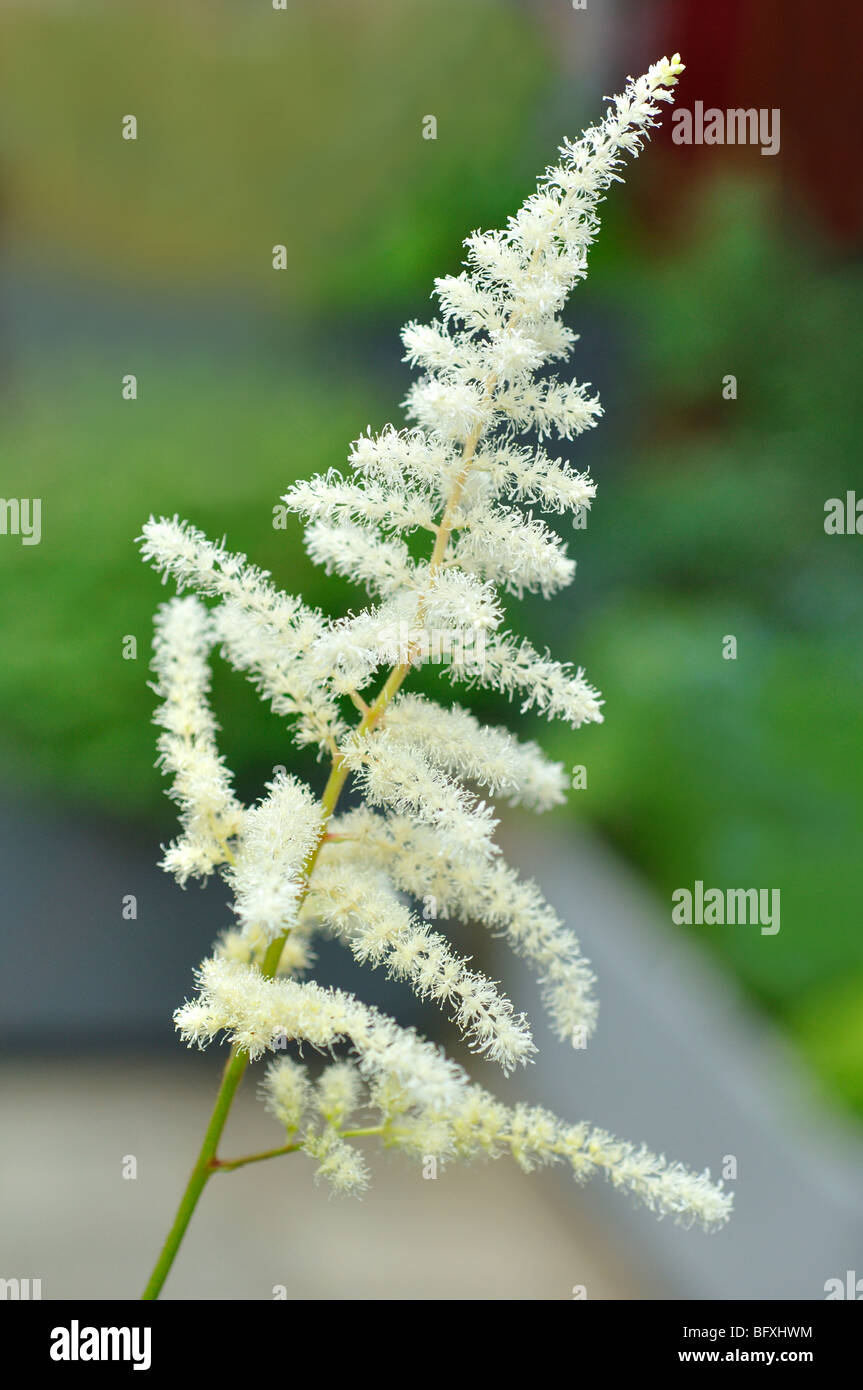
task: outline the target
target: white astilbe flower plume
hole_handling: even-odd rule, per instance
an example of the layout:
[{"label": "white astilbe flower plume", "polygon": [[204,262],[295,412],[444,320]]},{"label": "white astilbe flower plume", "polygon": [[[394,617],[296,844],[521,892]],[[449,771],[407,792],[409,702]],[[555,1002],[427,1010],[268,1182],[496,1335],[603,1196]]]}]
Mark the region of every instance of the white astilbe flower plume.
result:
[{"label": "white astilbe flower plume", "polygon": [[490,858],[499,852],[492,838],[497,823],[489,806],[477,800],[462,784],[437,768],[423,750],[421,740],[401,735],[387,726],[382,731],[353,738],[343,751],[343,765],[354,773],[369,805],[386,805],[399,812],[407,812],[416,822],[434,826],[451,852],[475,853]]},{"label": "white astilbe flower plume", "polygon": [[493,859],[448,851],[433,828],[415,825],[408,817],[392,815],[384,818],[364,808],[331,822],[344,856],[352,855],[366,863],[373,857],[384,867],[395,886],[425,901],[433,901],[439,919],[455,916],[485,924],[494,934],[504,937],[515,952],[527,960],[537,973],[550,1022],[558,1036],[580,1048],[596,1027],[598,1008],[592,991],[596,979],[575,938],[532,881],[524,881],[498,856]]},{"label": "white astilbe flower plume", "polygon": [[391,977],[405,979],[421,998],[429,998],[451,1007],[461,1032],[472,1049],[486,1054],[506,1071],[529,1058],[536,1050],[524,1015],[516,1017],[511,1004],[490,981],[453,953],[444,937],[411,913],[395,890],[389,877],[379,868],[363,867],[347,846],[335,842],[322,859],[303,910],[308,917],[317,919],[350,947],[358,962],[384,966]]},{"label": "white astilbe flower plume", "polygon": [[[304,524],[311,559],[367,591],[369,603],[329,617],[278,591],[267,574],[178,518],[150,519],[143,529],[142,554],[164,576],[204,597],[175,599],[159,612],[153,661],[161,700],[159,753],[181,810],[183,833],[163,860],[181,881],[220,869],[236,919],[198,971],[198,993],[174,1015],[183,1040],[203,1046],[222,1034],[234,1049],[209,1135],[218,1137],[243,1065],[265,1054],[305,1045],[329,1056],[316,1082],[302,1060],[281,1056],[267,1071],[262,1093],[289,1143],[224,1167],[302,1148],[335,1189],[360,1193],[370,1181],[368,1167],[352,1140],[370,1134],[410,1155],[454,1159],[510,1155],[523,1167],[566,1161],[579,1181],[598,1172],[658,1213],[713,1228],[727,1220],[732,1201],[719,1184],[582,1123],[568,1123],[537,1107],[506,1106],[471,1080],[443,1051],[350,994],[313,980],[315,938],[324,933],[442,1009],[469,1048],[508,1071],[536,1052],[527,1021],[503,992],[451,944],[444,926],[451,917],[486,926],[536,971],[553,1031],[580,1049],[597,1024],[594,976],[576,940],[535,884],[509,869],[496,842],[495,798],[542,812],[566,799],[566,771],[505,728],[487,726],[463,706],[402,689],[419,667],[437,667],[452,680],[500,692],[528,711],[581,726],[602,721],[602,699],[581,670],[506,629],[504,596],[552,595],[573,581],[575,566],[561,537],[539,514],[580,513],[592,506],[597,486],[545,442],[572,440],[596,424],[602,409],[590,384],[548,374],[549,365],[567,360],[576,337],[559,317],[571,290],[584,277],[603,198],[626,158],[637,154],[683,69],[678,57],[659,61],[612,100],[604,118],[561,153],[505,229],[469,235],[463,272],[437,280],[438,317],[403,329],[405,360],[420,370],[405,402],[409,426],[362,433],[351,446],[346,474],[331,469],[290,487],[282,501]],[[310,745],[331,768],[321,794],[283,771],[255,806],[240,806],[215,744],[207,662],[214,646],[254,683],[301,747]],[[337,803],[349,782],[360,804],[340,813]]]},{"label": "white astilbe flower plume", "polygon": [[401,693],[387,711],[387,729],[412,737],[432,763],[452,774],[482,784],[492,795],[503,794],[511,805],[524,804],[539,812],[564,802],[568,781],[562,764],[549,762],[535,741],[520,743],[508,730],[484,725],[472,714],[455,704],[447,708],[420,696]]},{"label": "white astilbe flower plume", "polygon": [[203,1045],[223,1031],[232,1043],[255,1059],[266,1051],[284,1046],[285,1040],[300,1040],[323,1051],[348,1038],[355,1049],[362,1074],[391,1079],[417,1100],[445,1110],[467,1083],[463,1070],[429,1042],[342,990],[326,989],[313,982],[301,984],[291,979],[268,979],[256,968],[214,957],[204,961],[198,971],[199,997],[176,1010],[175,1023],[185,1041]]},{"label": "white astilbe flower plume", "polygon": [[217,724],[209,707],[210,674],[208,660],[214,637],[211,617],[205,606],[194,597],[175,599],[163,605],[156,616],[152,666],[157,678],[152,687],[163,700],[153,720],[164,728],[158,739],[159,765],[175,779],[169,795],[179,804],[184,832],[166,851],[161,865],[184,885],[190,876],[205,877],[229,857],[229,842],[240,829],[243,811],[232,790],[231,777],[216,747]]},{"label": "white astilbe flower plume", "polygon": [[294,924],[305,885],[302,875],[305,863],[317,844],[322,830],[322,817],[319,803],[309,788],[293,778],[280,774],[267,788],[269,795],[245,814],[235,859],[225,876],[234,893],[235,911],[245,934],[257,942],[261,937],[269,941],[289,930]]},{"label": "white astilbe flower plume", "polygon": [[[730,1215],[732,1197],[711,1181],[709,1172],[693,1173],[642,1146],[634,1146],[585,1123],[568,1125],[543,1108],[523,1105],[508,1108],[481,1087],[466,1082],[444,1110],[417,1098],[394,1078],[382,1073],[365,1078],[361,1068],[341,1061],[325,1068],[315,1088],[310,1086],[305,1070],[287,1057],[269,1065],[261,1090],[268,1109],[313,1157],[326,1150],[319,1137],[330,1127],[338,1132],[346,1149],[358,1158],[357,1150],[345,1141],[355,1133],[348,1127],[358,1115],[373,1123],[359,1133],[377,1132],[384,1144],[420,1159],[460,1160],[495,1159],[509,1154],[525,1171],[560,1162],[567,1163],[578,1183],[601,1173],[616,1187],[630,1192],[659,1217],[670,1216],[680,1225],[700,1224],[707,1231],[721,1227]],[[339,1185],[349,1189],[353,1184],[347,1180]],[[356,1188],[365,1186],[364,1173]]]}]

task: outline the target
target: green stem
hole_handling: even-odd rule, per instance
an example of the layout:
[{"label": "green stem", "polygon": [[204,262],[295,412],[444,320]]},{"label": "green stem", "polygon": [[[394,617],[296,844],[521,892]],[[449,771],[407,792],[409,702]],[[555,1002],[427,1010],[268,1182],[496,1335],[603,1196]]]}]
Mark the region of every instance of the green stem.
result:
[{"label": "green stem", "polygon": [[302,1147],[300,1144],[294,1143],[230,1160],[221,1160],[215,1157],[211,1159],[209,1165],[212,1172],[231,1171],[247,1165],[283,1155],[299,1151]]},{"label": "green stem", "polygon": [[235,1049],[227,1061],[214,1107],[197,1160],[179,1205],[174,1222],[169,1232],[142,1297],[143,1301],[157,1299],[167,1277],[201,1193],[214,1170],[211,1164],[235,1094],[248,1065],[248,1055]]},{"label": "green stem", "polygon": [[[302,1151],[303,1145],[298,1142],[289,1144],[233,1159],[223,1160],[214,1157],[210,1159],[209,1166],[212,1172],[231,1171],[250,1164],[264,1161],[287,1154]],[[339,1131],[342,1138],[353,1138],[380,1135],[383,1131],[383,1125]]]}]

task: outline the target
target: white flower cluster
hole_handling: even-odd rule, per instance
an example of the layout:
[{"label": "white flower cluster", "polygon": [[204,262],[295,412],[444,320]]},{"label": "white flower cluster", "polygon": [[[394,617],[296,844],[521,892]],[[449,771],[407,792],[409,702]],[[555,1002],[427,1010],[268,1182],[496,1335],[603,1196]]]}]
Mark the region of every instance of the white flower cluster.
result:
[{"label": "white flower cluster", "polygon": [[161,865],[184,885],[190,876],[206,876],[229,857],[228,842],[240,829],[243,811],[232,790],[230,775],[216,747],[217,725],[209,707],[210,671],[208,660],[214,640],[212,617],[200,601],[191,596],[163,606],[156,618],[152,667],[158,679],[151,686],[163,700],[154,719],[164,729],[158,738],[159,765],[174,778],[170,795],[179,804],[184,833],[167,850]]},{"label": "white flower cluster", "polygon": [[[581,1047],[597,1022],[592,973],[575,939],[536,887],[506,866],[495,840],[494,796],[542,812],[565,799],[565,770],[507,730],[483,726],[469,711],[401,690],[412,671],[429,659],[429,632],[447,638],[447,676],[516,696],[522,706],[578,726],[602,720],[601,699],[577,670],[504,629],[503,594],[553,594],[572,580],[575,569],[558,534],[530,508],[556,513],[590,508],[596,486],[542,446],[548,436],[569,440],[594,424],[601,410],[590,388],[546,375],[548,364],[567,357],[575,337],[559,318],[570,289],[584,276],[602,198],[626,155],[635,155],[682,71],[678,57],[661,61],[614,99],[603,121],[569,144],[504,231],[470,235],[464,272],[436,282],[441,318],[404,329],[405,359],[422,369],[405,402],[411,428],[363,434],[351,447],[348,476],[332,471],[294,485],[282,500],[306,522],[306,544],[314,561],[368,589],[369,607],[331,619],[276,590],[268,575],[177,518],[148,521],[141,550],[154,567],[214,602],[178,597],[160,610],[155,648],[162,765],[173,777],[184,831],[163,862],[181,881],[219,869],[232,891],[236,923],[200,968],[198,996],[176,1012],[182,1038],[203,1045],[221,1033],[252,1059],[295,1040],[325,1051],[346,1043],[356,1059],[329,1065],[314,1087],[300,1064],[283,1057],[267,1073],[266,1103],[337,1188],[362,1189],[368,1175],[347,1126],[358,1108],[373,1114],[372,1131],[390,1146],[443,1158],[511,1153],[524,1168],[565,1158],[579,1179],[600,1170],[660,1213],[713,1226],[727,1218],[731,1199],[709,1181],[583,1125],[568,1125],[538,1109],[506,1109],[431,1045],[346,993],[294,978],[313,963],[312,942],[322,932],[449,1012],[469,1046],[509,1071],[536,1051],[524,1015],[416,909],[421,901],[439,923],[453,916],[483,923],[535,968],[556,1034]],[[215,745],[215,725],[207,705],[209,651],[215,644],[289,722],[294,738],[332,762],[321,800],[292,776],[278,776],[255,807],[239,805]],[[363,802],[339,815],[338,798],[350,778]],[[421,560],[415,533],[429,533],[429,558]]]},{"label": "white flower cluster", "polygon": [[306,1069],[287,1057],[269,1065],[261,1089],[267,1107],[301,1148],[319,1160],[318,1173],[343,1191],[360,1191],[368,1184],[368,1173],[358,1149],[347,1140],[362,1135],[377,1135],[385,1146],[395,1148],[422,1161],[492,1159],[508,1154],[526,1171],[559,1162],[567,1162],[579,1183],[601,1173],[615,1186],[632,1194],[660,1218],[668,1215],[681,1225],[701,1224],[708,1231],[722,1226],[729,1217],[732,1197],[711,1181],[709,1172],[693,1173],[656,1155],[643,1146],[636,1147],[586,1123],[567,1125],[545,1109],[523,1105],[507,1107],[478,1085],[466,1083],[443,1109],[411,1093],[393,1075],[367,1073],[347,1060],[328,1064],[313,1085]]},{"label": "white flower cluster", "polygon": [[204,961],[198,972],[199,993],[196,1000],[181,1007],[174,1018],[185,1042],[207,1043],[220,1031],[228,1032],[231,1041],[255,1059],[266,1050],[283,1046],[286,1039],[299,1039],[325,1050],[346,1037],[353,1043],[362,1073],[390,1078],[402,1086],[416,1100],[443,1109],[455,1101],[462,1083],[462,1070],[433,1045],[344,991],[324,988],[312,981],[301,983],[292,979],[269,980],[258,969],[215,957]]}]

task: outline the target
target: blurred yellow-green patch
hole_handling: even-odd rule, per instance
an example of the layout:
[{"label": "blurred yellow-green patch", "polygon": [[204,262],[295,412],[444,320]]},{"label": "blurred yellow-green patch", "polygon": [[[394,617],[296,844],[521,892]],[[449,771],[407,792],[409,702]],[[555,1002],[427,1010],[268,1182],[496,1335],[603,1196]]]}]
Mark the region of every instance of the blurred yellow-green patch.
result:
[{"label": "blurred yellow-green patch", "polygon": [[[92,269],[109,279],[181,280],[188,290],[232,292],[266,302],[339,311],[359,307],[380,314],[454,263],[458,238],[475,226],[502,222],[534,172],[526,137],[547,80],[545,45],[520,9],[488,0],[329,0],[321,4],[291,3],[286,10],[194,1],[182,5],[21,8],[4,16],[4,133],[0,139],[8,239],[38,263]],[[286,247],[287,269],[274,275],[271,249]],[[422,118],[429,113],[437,121],[437,140],[423,139]],[[122,120],[136,116],[137,140],[122,139]]]}]

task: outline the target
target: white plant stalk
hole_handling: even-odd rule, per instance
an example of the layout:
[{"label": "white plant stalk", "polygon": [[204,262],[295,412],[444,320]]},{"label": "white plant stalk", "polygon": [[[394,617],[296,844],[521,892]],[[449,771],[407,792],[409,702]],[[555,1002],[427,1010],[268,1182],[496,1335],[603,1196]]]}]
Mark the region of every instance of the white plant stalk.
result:
[{"label": "white plant stalk", "polygon": [[[316,934],[330,933],[361,962],[382,969],[443,1009],[470,1048],[510,1071],[536,1052],[528,1024],[500,988],[453,950],[442,927],[451,916],[483,923],[536,969],[553,1029],[579,1047],[597,1025],[594,977],[575,939],[535,886],[508,867],[495,840],[494,796],[541,812],[565,800],[565,770],[505,728],[488,728],[451,700],[440,703],[402,690],[411,673],[441,651],[449,658],[439,669],[452,681],[490,687],[575,728],[602,720],[602,701],[583,674],[505,630],[503,596],[536,591],[549,598],[574,579],[564,542],[532,509],[558,513],[591,507],[596,485],[543,446],[546,439],[572,439],[595,424],[602,410],[588,386],[546,375],[547,365],[567,359],[575,338],[559,317],[569,293],[584,275],[604,193],[648,135],[683,70],[678,55],[655,64],[611,103],[603,120],[560,148],[560,157],[504,230],[468,236],[465,270],[435,282],[440,318],[403,329],[406,359],[421,370],[405,401],[410,428],[363,434],[351,447],[347,477],[334,471],[291,486],[283,501],[306,522],[306,544],[313,559],[368,591],[370,606],[333,619],[276,590],[267,575],[179,519],[151,519],[143,529],[142,554],[166,578],[200,595],[171,599],[159,612],[155,645],[160,759],[182,813],[182,833],[162,861],[181,883],[220,872],[231,890],[236,921],[198,971],[198,994],[174,1015],[183,1040],[203,1046],[222,1034],[232,1047],[216,1109],[181,1209],[144,1297],[157,1297],[203,1185],[213,1173],[280,1153],[304,1151],[340,1191],[362,1191],[369,1172],[354,1139],[369,1134],[415,1158],[513,1157],[524,1168],[563,1160],[579,1181],[599,1171],[661,1215],[712,1229],[728,1220],[732,1199],[719,1184],[589,1126],[525,1106],[506,1107],[430,1043],[350,995],[307,978]],[[216,725],[208,704],[210,650],[216,646],[284,717],[298,746],[313,745],[332,767],[321,797],[293,776],[279,775],[254,807],[240,805],[216,745]],[[291,1042],[349,1052],[331,1060],[314,1083],[301,1062],[282,1055],[268,1066],[262,1088],[267,1106],[285,1130],[285,1143],[265,1154],[224,1161],[215,1152],[233,1095],[248,1063]],[[349,778],[363,799],[359,808],[338,814],[339,797]],[[420,560],[414,534],[429,533],[430,555]]]}]

